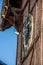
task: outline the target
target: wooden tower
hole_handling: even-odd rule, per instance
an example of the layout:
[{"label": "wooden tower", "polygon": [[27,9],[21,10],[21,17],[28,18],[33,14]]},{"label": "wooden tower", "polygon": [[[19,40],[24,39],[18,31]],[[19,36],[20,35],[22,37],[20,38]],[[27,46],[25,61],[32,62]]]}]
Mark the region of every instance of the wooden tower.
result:
[{"label": "wooden tower", "polygon": [[17,30],[19,33],[18,37],[17,38],[17,52],[16,61],[16,65],[43,65],[43,0],[5,0],[3,1],[2,12],[1,16],[2,18],[2,22],[0,27],[0,31],[1,29],[2,31],[12,26],[14,26]]}]

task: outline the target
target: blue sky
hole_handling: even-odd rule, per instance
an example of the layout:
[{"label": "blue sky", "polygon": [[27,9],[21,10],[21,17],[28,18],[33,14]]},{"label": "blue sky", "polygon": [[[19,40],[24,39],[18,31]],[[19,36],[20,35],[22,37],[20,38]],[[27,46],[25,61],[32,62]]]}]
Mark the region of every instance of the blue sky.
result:
[{"label": "blue sky", "polygon": [[1,13],[2,5],[2,1],[4,0],[0,0],[0,11]]},{"label": "blue sky", "polygon": [[[17,35],[16,35],[13,33],[17,30],[13,27],[10,28],[5,30],[4,32],[0,31],[0,60],[1,60],[7,64],[8,65],[15,65],[16,63],[16,55],[17,43]],[[2,0],[0,0],[0,11],[1,13],[2,4]]]}]

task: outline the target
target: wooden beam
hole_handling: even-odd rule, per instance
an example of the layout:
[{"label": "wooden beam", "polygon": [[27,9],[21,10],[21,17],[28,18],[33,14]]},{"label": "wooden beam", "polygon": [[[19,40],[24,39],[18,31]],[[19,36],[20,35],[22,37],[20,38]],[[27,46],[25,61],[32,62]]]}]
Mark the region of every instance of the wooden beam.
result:
[{"label": "wooden beam", "polygon": [[4,5],[6,6],[4,6],[5,10],[8,10],[8,6]]}]

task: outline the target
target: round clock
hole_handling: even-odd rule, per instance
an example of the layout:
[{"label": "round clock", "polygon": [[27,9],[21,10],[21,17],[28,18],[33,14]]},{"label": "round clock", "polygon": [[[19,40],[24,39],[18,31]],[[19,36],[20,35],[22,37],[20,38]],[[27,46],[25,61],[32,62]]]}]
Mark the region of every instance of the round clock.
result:
[{"label": "round clock", "polygon": [[28,52],[30,47],[31,47],[32,43],[33,33],[33,16],[30,14],[29,14],[25,22],[24,22],[22,34],[22,57],[25,57],[26,56]]}]

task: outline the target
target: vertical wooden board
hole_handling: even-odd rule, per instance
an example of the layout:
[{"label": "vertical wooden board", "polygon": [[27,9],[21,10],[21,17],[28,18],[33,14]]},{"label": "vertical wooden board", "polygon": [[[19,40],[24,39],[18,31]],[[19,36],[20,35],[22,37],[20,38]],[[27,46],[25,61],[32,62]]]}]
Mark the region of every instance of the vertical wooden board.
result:
[{"label": "vertical wooden board", "polygon": [[[37,14],[36,18],[37,22],[36,20],[36,36],[38,33],[40,29],[41,32],[41,4],[42,4],[41,0],[38,0],[38,3],[36,5],[36,16]],[[37,42],[36,47],[36,65],[41,65],[41,36]],[[41,33],[40,32],[40,34],[41,34]]]},{"label": "vertical wooden board", "polygon": [[36,49],[36,65],[41,65],[41,48],[40,45],[41,47],[40,43],[41,45],[40,41],[41,43],[40,37],[38,41],[37,40]]},{"label": "vertical wooden board", "polygon": [[18,42],[17,53],[18,51],[17,56],[17,62],[16,60],[17,64],[17,65],[21,64],[21,32],[18,37],[18,41],[16,42]]},{"label": "vertical wooden board", "polygon": [[41,65],[43,65],[43,0],[42,1],[42,16],[41,20],[42,18],[41,25]]},{"label": "vertical wooden board", "polygon": [[[36,4],[35,4],[35,7],[34,4],[36,2],[36,0],[32,0],[30,1],[30,12],[32,10],[32,15],[33,15],[34,32],[33,32],[33,42],[35,37],[35,23],[36,21],[35,20],[36,19]],[[34,49],[34,52],[33,52],[33,58],[32,59],[31,65],[35,65],[36,64],[36,49],[35,49],[35,44],[34,44],[34,48],[33,49]],[[32,8],[34,9],[32,10]],[[34,7],[33,6],[34,6]]]}]

